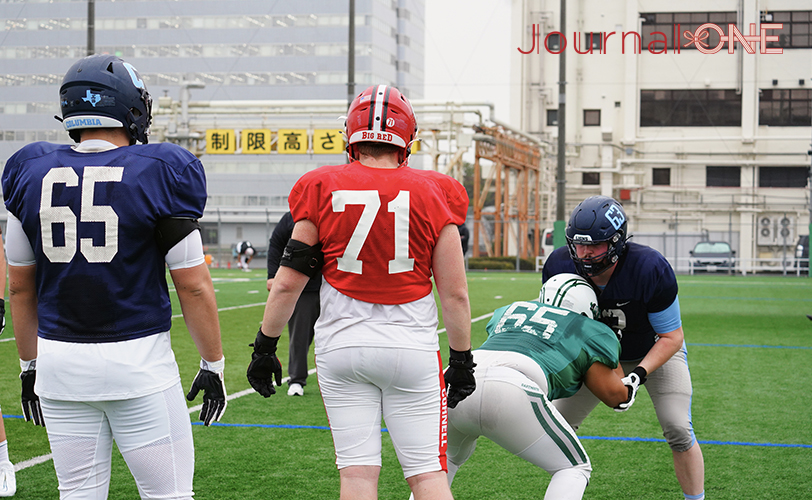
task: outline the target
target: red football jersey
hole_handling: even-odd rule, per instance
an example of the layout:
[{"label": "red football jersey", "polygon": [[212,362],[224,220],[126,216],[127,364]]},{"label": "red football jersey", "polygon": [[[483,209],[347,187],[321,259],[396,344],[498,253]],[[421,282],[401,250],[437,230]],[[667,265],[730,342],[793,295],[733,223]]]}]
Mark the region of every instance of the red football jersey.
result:
[{"label": "red football jersey", "polygon": [[382,304],[400,304],[410,302],[428,295],[432,288],[431,278],[432,254],[441,230],[448,224],[462,225],[467,215],[468,197],[462,185],[451,177],[436,172],[405,167],[394,169],[371,168],[355,162],[347,165],[325,166],[307,173],[298,180],[289,196],[290,209],[295,221],[307,219],[317,225],[325,259],[322,275],[333,287],[346,295],[361,301]]}]

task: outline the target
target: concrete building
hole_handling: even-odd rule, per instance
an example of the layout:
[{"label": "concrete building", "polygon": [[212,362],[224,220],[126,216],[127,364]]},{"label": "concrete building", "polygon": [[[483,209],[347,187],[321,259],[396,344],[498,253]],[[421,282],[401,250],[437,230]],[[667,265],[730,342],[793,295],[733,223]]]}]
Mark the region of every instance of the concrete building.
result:
[{"label": "concrete building", "polygon": [[[156,130],[160,128],[160,106],[167,96],[177,101],[183,92],[196,101],[228,101],[347,100],[349,1],[314,0],[299,2],[269,2],[265,0],[95,0],[95,53],[116,54],[134,65],[144,78],[155,102]],[[70,139],[53,116],[59,114],[58,89],[65,71],[78,59],[88,54],[88,0],[0,0],[0,93],[0,164],[26,143],[38,140],[69,143]],[[200,157],[207,169],[210,197],[204,222],[206,243],[226,245],[244,239],[253,239],[258,247],[286,208],[286,195],[300,174],[324,164],[343,163],[344,154],[315,155],[310,149],[291,155],[204,154]],[[411,99],[423,98],[424,0],[355,0],[355,71],[356,93],[375,83],[395,85]],[[277,129],[287,126],[308,129],[315,125],[304,117],[294,123],[271,114],[246,114],[243,121],[233,116],[205,125],[241,129]],[[222,214],[254,210],[257,221],[243,227]],[[328,127],[343,129],[338,112]]]},{"label": "concrete building", "polygon": [[566,28],[561,30],[559,0],[513,0],[513,81],[522,81],[521,91],[513,94],[511,104],[513,125],[549,143],[547,162],[555,163],[559,93],[559,52],[566,54],[566,214],[584,197],[598,193],[621,199],[630,218],[630,231],[637,240],[659,248],[678,269],[687,269],[690,249],[700,238],[729,241],[737,252],[741,271],[782,268],[785,255],[792,256],[798,236],[810,232],[810,143],[812,131],[812,13],[808,0],[721,0],[716,2],[651,0],[607,2],[589,0],[567,1]]}]

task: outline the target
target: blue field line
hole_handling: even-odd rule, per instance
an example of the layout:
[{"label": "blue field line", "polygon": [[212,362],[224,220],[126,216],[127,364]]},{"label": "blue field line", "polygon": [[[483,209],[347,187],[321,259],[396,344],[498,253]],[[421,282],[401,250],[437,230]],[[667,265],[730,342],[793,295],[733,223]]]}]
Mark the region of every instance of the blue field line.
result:
[{"label": "blue field line", "polygon": [[[735,441],[705,440],[698,440],[699,444],[730,446],[764,447],[779,448],[793,448],[812,449],[812,444],[772,443],[743,442]],[[224,423],[216,422],[211,424],[212,427],[252,428],[271,429],[296,429],[319,430],[330,431],[329,426],[305,425],[275,424],[246,424]],[[587,436],[578,436],[582,440],[618,441],[635,442],[650,442],[665,443],[666,439],[658,438],[623,437]],[[23,419],[23,415],[3,415],[3,419]],[[192,422],[192,426],[202,426],[203,422]],[[381,432],[388,432],[388,429],[383,428]]]},{"label": "blue field line", "polygon": [[[704,440],[698,440],[699,444],[722,445],[749,446],[760,447],[798,448],[807,448],[812,449],[812,444],[797,444],[767,443],[744,442],[732,441]],[[637,442],[660,442],[665,443],[666,439],[656,438],[624,437],[583,436],[577,436],[582,440],[624,441]]]},{"label": "blue field line", "polygon": [[[323,430],[330,430],[328,426],[314,426],[300,425],[278,424],[270,425],[272,424],[234,424],[215,422],[210,427],[228,427],[251,428],[261,428],[284,429],[300,429]],[[199,425],[203,425],[203,422],[192,422],[192,426]]]},{"label": "blue field line", "polygon": [[812,347],[806,346],[787,346],[765,345],[743,344],[745,345],[733,344],[722,344],[700,343],[686,343],[687,346],[697,346],[720,347],[735,347],[756,348],[779,349],[789,349],[812,350]]},{"label": "blue field line", "polygon": [[[699,440],[699,444],[720,445],[751,446],[758,447],[799,448],[807,448],[812,449],[812,444],[793,444],[771,443],[740,442],[734,441],[704,440]],[[329,426],[315,426],[293,425],[281,424],[277,425],[259,424],[230,424],[216,422],[210,426],[226,427],[253,428],[294,429],[304,429],[329,430]],[[667,442],[663,439],[659,438],[623,437],[585,436],[579,436],[579,439],[584,440],[626,441],[633,442]],[[195,422],[191,425],[203,425],[202,422]],[[383,428],[381,432],[388,432],[387,428]]]}]

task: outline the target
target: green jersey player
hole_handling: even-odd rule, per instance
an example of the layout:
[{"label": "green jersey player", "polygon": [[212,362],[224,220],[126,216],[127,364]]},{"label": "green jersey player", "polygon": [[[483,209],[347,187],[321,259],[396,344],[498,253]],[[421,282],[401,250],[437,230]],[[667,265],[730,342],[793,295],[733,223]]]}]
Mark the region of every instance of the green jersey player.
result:
[{"label": "green jersey player", "polygon": [[622,379],[618,370],[620,346],[617,337],[610,328],[593,319],[598,315],[596,294],[584,279],[574,274],[560,274],[547,281],[542,288],[538,301],[518,301],[497,310],[487,326],[488,340],[473,353],[477,368],[475,374],[477,383],[475,392],[449,412],[448,447],[448,479],[450,484],[456,472],[472,454],[479,436],[485,436],[507,450],[553,474],[544,499],[581,499],[591,473],[590,461],[573,430],[549,401],[570,396],[584,384],[607,405],[623,412],[632,405],[639,383],[637,373]]}]

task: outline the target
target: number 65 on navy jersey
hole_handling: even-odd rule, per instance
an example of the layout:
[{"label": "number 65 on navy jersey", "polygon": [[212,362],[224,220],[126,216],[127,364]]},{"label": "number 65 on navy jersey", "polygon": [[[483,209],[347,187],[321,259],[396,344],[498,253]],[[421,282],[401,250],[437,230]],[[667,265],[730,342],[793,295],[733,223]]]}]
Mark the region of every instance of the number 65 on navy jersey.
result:
[{"label": "number 65 on navy jersey", "polygon": [[38,308],[39,336],[54,340],[73,342],[110,342],[138,338],[169,330],[171,325],[171,311],[164,267],[164,256],[157,246],[154,234],[156,221],[170,217],[198,219],[202,216],[206,200],[206,181],[203,166],[191,153],[178,146],[166,143],[123,147],[101,152],[81,153],[68,146],[40,142],[27,145],[10,158],[3,173],[2,182],[6,208],[19,220],[35,254],[38,278],[37,299],[42,307]]}]

